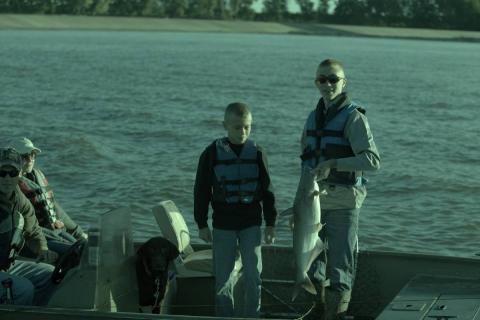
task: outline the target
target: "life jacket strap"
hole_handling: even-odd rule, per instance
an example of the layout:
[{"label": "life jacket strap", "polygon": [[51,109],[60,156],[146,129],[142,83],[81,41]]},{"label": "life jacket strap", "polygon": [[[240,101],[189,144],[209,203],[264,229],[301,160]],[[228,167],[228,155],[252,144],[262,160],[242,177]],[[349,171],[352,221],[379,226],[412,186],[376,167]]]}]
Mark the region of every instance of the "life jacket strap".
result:
[{"label": "life jacket strap", "polygon": [[325,130],[319,129],[317,130],[306,130],[306,134],[307,136],[318,137],[332,136],[333,137],[343,137],[343,131],[331,130]]},{"label": "life jacket strap", "polygon": [[314,150],[310,150],[303,153],[300,157],[302,161],[304,161],[308,160],[312,158],[317,158],[321,156],[323,152],[322,151],[321,149],[316,149]]},{"label": "life jacket strap", "polygon": [[222,179],[222,184],[235,185],[247,184],[248,183],[257,182],[258,180],[258,178],[243,178],[241,179],[231,179],[233,180]]},{"label": "life jacket strap", "polygon": [[226,191],[226,196],[229,197],[238,196],[242,197],[247,196],[253,196],[257,193],[253,191]]},{"label": "life jacket strap", "polygon": [[30,199],[31,198],[42,195],[43,193],[41,189],[34,189],[29,191],[28,191],[24,193],[26,197]]},{"label": "life jacket strap", "polygon": [[237,158],[239,159],[232,159],[218,160],[218,159],[215,161],[216,165],[222,164],[226,165],[241,164],[257,164],[257,159],[243,159]]}]

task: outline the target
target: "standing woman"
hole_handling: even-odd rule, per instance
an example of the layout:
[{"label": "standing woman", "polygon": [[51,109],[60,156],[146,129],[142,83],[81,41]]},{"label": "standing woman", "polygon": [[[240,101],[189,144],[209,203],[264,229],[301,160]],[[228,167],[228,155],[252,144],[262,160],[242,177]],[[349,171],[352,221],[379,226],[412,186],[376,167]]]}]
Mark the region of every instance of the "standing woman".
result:
[{"label": "standing woman", "polygon": [[315,83],[320,92],[321,96],[316,108],[308,116],[301,138],[302,166],[312,167],[312,172],[318,175],[320,186],[326,189],[327,194],[321,197],[323,227],[319,236],[329,245],[326,253],[319,256],[312,266],[315,278],[323,288],[311,316],[317,319],[333,320],[340,319],[346,313],[350,300],[355,271],[359,212],[366,195],[364,171],[377,170],[380,166],[380,158],[365,114],[365,110],[352,101],[345,91],[347,80],[342,63],[334,59],[328,59],[321,62],[316,71]]}]

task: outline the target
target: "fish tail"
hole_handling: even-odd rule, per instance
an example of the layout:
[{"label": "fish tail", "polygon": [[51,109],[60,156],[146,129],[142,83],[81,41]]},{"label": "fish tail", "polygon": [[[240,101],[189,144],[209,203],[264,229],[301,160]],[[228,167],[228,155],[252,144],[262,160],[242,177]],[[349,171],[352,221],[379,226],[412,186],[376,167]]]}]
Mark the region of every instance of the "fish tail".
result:
[{"label": "fish tail", "polygon": [[313,283],[307,275],[301,282],[296,282],[294,287],[291,301],[293,302],[297,297],[301,290],[302,289],[306,290],[308,292],[313,295],[317,295],[317,291]]},{"label": "fish tail", "polygon": [[307,276],[303,283],[302,282],[302,287],[308,292],[314,295],[318,294],[317,293],[316,289],[314,285],[308,276]]}]

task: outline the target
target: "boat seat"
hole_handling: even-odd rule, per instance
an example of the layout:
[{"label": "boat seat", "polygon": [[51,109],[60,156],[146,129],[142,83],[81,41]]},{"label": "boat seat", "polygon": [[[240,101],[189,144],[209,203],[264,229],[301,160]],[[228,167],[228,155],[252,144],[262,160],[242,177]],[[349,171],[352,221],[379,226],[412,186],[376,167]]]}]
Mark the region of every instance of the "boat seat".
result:
[{"label": "boat seat", "polygon": [[[162,233],[163,237],[175,245],[180,253],[179,259],[175,260],[175,266],[177,273],[177,277],[209,277],[213,276],[213,253],[211,249],[195,251],[190,244],[190,235],[189,230],[182,215],[172,200],[167,200],[161,202],[152,209],[153,214]],[[238,257],[235,263],[234,272],[238,274],[242,266],[240,257]]]}]

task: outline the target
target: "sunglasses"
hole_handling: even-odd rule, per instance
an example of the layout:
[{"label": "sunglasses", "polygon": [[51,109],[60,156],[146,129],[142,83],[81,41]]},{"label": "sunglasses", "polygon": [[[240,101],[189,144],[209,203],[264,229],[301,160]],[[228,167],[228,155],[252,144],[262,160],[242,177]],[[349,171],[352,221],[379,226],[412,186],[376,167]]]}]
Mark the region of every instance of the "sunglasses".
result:
[{"label": "sunglasses", "polygon": [[22,160],[27,161],[30,159],[34,159],[36,158],[36,154],[35,152],[31,152],[31,153],[22,154],[21,156]]},{"label": "sunglasses", "polygon": [[339,81],[344,78],[341,78],[335,75],[330,75],[326,76],[320,76],[314,80],[317,82],[321,84],[325,84],[327,81],[331,84],[335,84],[339,82]]},{"label": "sunglasses", "polygon": [[19,171],[17,170],[10,170],[6,171],[4,170],[0,170],[0,177],[4,178],[5,177],[8,175],[11,177],[17,177],[19,175]]}]

